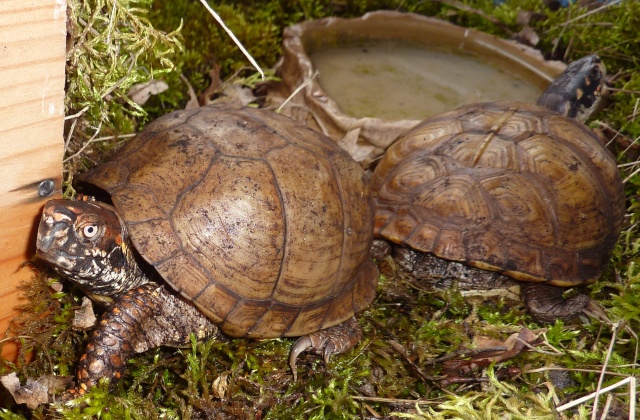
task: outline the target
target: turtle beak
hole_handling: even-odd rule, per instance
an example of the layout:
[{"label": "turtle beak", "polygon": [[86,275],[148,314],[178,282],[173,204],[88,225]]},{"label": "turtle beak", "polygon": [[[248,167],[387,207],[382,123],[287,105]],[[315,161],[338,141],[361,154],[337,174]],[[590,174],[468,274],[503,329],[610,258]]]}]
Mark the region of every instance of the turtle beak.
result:
[{"label": "turtle beak", "polygon": [[60,265],[64,267],[70,265],[71,262],[68,257],[60,251],[64,246],[68,240],[70,231],[73,225],[73,221],[75,216],[73,212],[66,208],[57,206],[61,200],[51,200],[45,204],[39,225],[36,246],[36,256],[41,259],[47,262]]}]

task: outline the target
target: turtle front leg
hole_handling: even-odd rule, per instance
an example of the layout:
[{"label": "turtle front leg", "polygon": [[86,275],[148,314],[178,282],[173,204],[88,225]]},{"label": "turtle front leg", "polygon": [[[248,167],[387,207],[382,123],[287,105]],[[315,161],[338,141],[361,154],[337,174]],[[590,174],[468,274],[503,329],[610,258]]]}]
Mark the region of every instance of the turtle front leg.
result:
[{"label": "turtle front leg", "polygon": [[101,319],[86,348],[85,354],[81,357],[77,370],[77,386],[67,390],[62,399],[68,400],[84,394],[88,389],[96,385],[101,378],[108,378],[113,384],[123,376],[127,360],[135,353],[140,353],[162,345],[181,346],[189,343],[190,334],[194,333],[199,339],[211,336],[218,332],[218,328],[193,305],[166,290],[166,288],[156,283],[149,282],[127,292],[111,305]]},{"label": "turtle front leg", "polygon": [[576,316],[586,308],[589,304],[590,300],[589,296],[582,294],[566,299],[562,296],[565,289],[558,287],[542,283],[523,283],[521,286],[521,294],[530,314],[539,322],[548,323],[553,323],[557,319],[568,320]]},{"label": "turtle front leg", "polygon": [[293,373],[294,381],[297,379],[296,359],[303,351],[310,351],[322,355],[326,364],[332,355],[344,353],[354,347],[362,339],[362,331],[356,319],[352,318],[340,324],[300,337],[294,344],[291,349],[289,363]]}]

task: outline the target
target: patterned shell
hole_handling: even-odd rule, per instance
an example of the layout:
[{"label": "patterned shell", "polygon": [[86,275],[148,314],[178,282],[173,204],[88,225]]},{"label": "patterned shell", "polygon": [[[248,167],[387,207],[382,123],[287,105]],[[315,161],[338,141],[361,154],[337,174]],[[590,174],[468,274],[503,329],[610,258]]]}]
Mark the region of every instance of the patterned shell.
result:
[{"label": "patterned shell", "polygon": [[174,289],[193,302],[229,335],[261,338],[304,335],[342,322],[369,304],[374,297],[377,279],[377,269],[369,256],[373,219],[370,194],[363,170],[347,154],[329,139],[290,119],[266,110],[240,109],[213,106],[194,110],[174,112],[155,121],[117,153],[111,161],[83,175],[79,178],[108,192],[120,216],[125,222],[137,250]]},{"label": "patterned shell", "polygon": [[614,159],[587,127],[538,106],[511,102],[499,102],[466,106],[434,117],[418,124],[390,147],[375,170],[372,182],[375,213],[375,235],[445,259],[464,262],[480,268],[502,272],[519,280],[544,281],[557,286],[569,286],[593,281],[599,277],[620,233],[625,210],[623,186]]}]

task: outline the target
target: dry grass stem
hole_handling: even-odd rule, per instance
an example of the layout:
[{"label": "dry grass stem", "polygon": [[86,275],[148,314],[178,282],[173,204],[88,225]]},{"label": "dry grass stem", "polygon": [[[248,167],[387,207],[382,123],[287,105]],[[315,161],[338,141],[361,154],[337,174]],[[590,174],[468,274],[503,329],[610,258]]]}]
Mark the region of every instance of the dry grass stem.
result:
[{"label": "dry grass stem", "polygon": [[[555,409],[559,412],[563,411],[581,404],[599,396],[600,395],[608,392],[625,385],[629,384],[635,399],[635,377],[629,376],[616,383],[606,387],[582,397],[560,406]],[[630,412],[630,419],[634,419],[635,415],[632,416]],[[593,412],[596,413],[595,406]]]},{"label": "dry grass stem", "polygon": [[256,69],[260,73],[263,80],[265,79],[265,75],[263,71],[258,64],[251,55],[233,33],[226,25],[220,17],[208,4],[205,0],[199,0],[203,5],[231,38],[233,41]]},{"label": "dry grass stem", "polygon": [[280,113],[285,106],[287,105],[290,100],[294,97],[303,89],[309,84],[318,76],[319,72],[320,71],[316,70],[313,75],[312,75],[308,78],[289,95],[281,105],[277,108],[275,112]]},{"label": "dry grass stem", "polygon": [[[82,147],[75,153],[68,157],[63,160],[63,163],[65,163],[72,160],[77,157],[81,155],[88,146],[94,142],[96,138],[100,133],[102,126],[103,122],[101,120],[100,122],[94,133],[90,139],[84,143]],[[65,149],[65,153],[67,152]]]},{"label": "dry grass stem", "polygon": [[597,409],[599,398],[600,393],[604,380],[606,369],[609,363],[613,349],[615,345],[618,333],[619,323],[617,322],[612,324],[612,336],[610,342],[600,374],[596,390],[596,396],[594,401],[594,405],[592,413],[592,420],[596,420]]}]

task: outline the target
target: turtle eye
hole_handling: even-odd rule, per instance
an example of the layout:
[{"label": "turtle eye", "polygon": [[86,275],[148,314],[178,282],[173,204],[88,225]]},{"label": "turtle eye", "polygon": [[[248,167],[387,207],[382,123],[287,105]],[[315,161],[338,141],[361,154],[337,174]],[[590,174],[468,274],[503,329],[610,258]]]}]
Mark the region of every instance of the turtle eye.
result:
[{"label": "turtle eye", "polygon": [[101,229],[100,230],[100,225],[96,223],[89,223],[84,225],[81,229],[79,229],[80,236],[81,236],[85,239],[92,239],[94,238],[100,233]]},{"label": "turtle eye", "polygon": [[83,228],[83,235],[87,238],[91,238],[95,236],[98,232],[98,226],[94,225],[88,225]]}]

